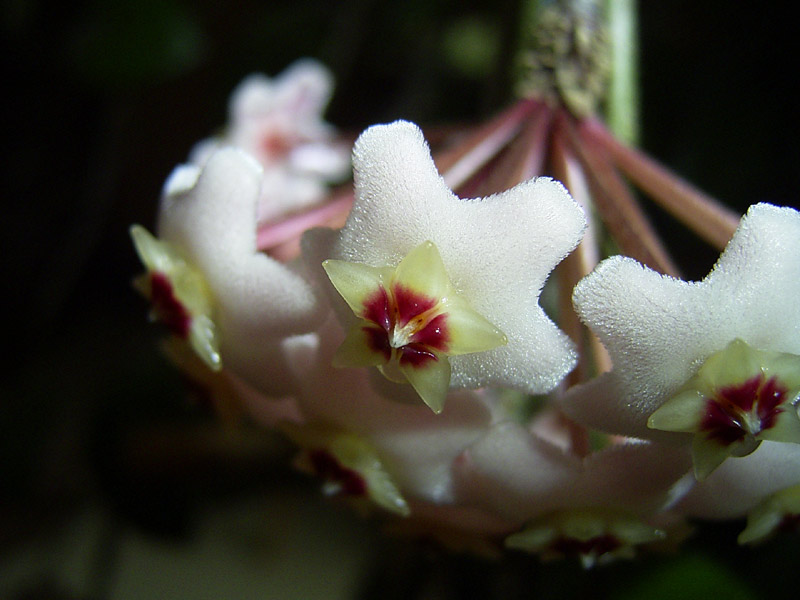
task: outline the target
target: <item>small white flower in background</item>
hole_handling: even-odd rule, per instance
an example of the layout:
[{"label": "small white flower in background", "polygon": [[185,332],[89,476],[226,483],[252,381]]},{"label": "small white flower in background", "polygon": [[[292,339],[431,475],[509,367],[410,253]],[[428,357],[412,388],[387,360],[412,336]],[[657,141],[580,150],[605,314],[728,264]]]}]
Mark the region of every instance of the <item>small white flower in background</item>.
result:
[{"label": "small white flower in background", "polygon": [[241,82],[231,96],[228,123],[220,136],[200,142],[191,153],[189,161],[202,166],[217,149],[226,146],[234,146],[251,154],[265,170],[258,211],[259,222],[273,221],[298,210],[302,210],[323,200],[329,184],[344,181],[350,174],[350,147],[336,140],[336,130],[321,117],[329,102],[333,88],[333,77],[326,67],[310,58],[293,63],[280,75],[272,79],[260,74],[251,75]]},{"label": "small white flower in background", "polygon": [[577,285],[572,298],[579,314],[609,350],[614,366],[612,371],[569,391],[562,402],[565,410],[584,424],[606,431],[634,437],[666,439],[657,430],[677,431],[694,437],[695,472],[704,478],[728,456],[751,453],[764,438],[800,443],[797,403],[800,390],[800,258],[800,212],[761,203],[751,207],[711,273],[702,282],[687,282],[660,275],[629,258],[611,257]]},{"label": "small white flower in background", "polygon": [[[310,268],[325,286],[326,277],[319,265],[325,260],[331,281],[350,306],[346,305],[328,283],[333,302],[346,328],[356,332],[347,338],[342,364],[354,364],[359,356],[362,365],[387,363],[366,360],[370,356],[405,349],[415,336],[397,335],[394,320],[380,325],[380,319],[370,319],[366,304],[389,285],[406,282],[421,303],[405,316],[427,313],[412,333],[428,332],[425,325],[442,315],[454,333],[464,326],[463,347],[447,356],[450,369],[431,370],[431,377],[410,371],[420,365],[400,360],[400,370],[435,411],[441,410],[445,389],[504,386],[535,394],[552,390],[575,365],[576,356],[569,339],[548,319],[537,300],[549,272],[578,244],[585,226],[584,214],[560,183],[547,178],[532,179],[500,194],[480,199],[461,199],[452,192],[439,175],[421,131],[415,124],[400,121],[367,129],[357,141],[354,149],[355,204],[342,230],[313,230],[304,237],[304,253]],[[430,359],[420,366],[442,365],[445,343],[440,331],[426,349]],[[383,344],[358,333],[365,320],[376,322],[369,332],[384,328]],[[438,257],[436,261],[410,259],[426,247]],[[441,300],[445,296],[462,310],[448,312]],[[395,269],[403,274],[389,277]],[[382,275],[366,277],[363,272]]]}]

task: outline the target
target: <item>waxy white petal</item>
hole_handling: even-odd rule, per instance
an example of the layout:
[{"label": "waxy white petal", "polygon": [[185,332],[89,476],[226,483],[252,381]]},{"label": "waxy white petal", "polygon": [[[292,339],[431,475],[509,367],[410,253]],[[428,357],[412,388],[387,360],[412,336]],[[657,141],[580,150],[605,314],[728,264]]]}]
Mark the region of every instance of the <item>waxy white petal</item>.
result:
[{"label": "waxy white petal", "polygon": [[326,308],[319,301],[314,291],[295,266],[281,264],[256,250],[256,211],[262,170],[249,156],[239,150],[223,149],[212,156],[191,188],[178,187],[178,192],[164,196],[159,217],[159,237],[177,246],[188,261],[203,274],[213,298],[223,363],[261,391],[270,394],[283,394],[290,389],[285,362],[280,346],[285,337],[310,331],[325,316]]},{"label": "waxy white petal", "polygon": [[776,492],[800,483],[800,445],[768,441],[764,441],[755,452],[748,456],[726,461],[703,481],[695,485],[686,497],[678,503],[675,509],[690,517],[710,519],[729,519],[741,517],[758,505],[762,500]]},{"label": "waxy white petal", "polygon": [[612,446],[581,459],[548,442],[520,425],[508,422],[496,425],[466,451],[455,468],[459,500],[493,511],[513,523],[521,524],[548,512],[569,508],[609,507],[639,514],[647,514],[673,501],[676,493],[685,493],[685,488],[677,485],[692,466],[686,450],[652,444],[634,443]]}]

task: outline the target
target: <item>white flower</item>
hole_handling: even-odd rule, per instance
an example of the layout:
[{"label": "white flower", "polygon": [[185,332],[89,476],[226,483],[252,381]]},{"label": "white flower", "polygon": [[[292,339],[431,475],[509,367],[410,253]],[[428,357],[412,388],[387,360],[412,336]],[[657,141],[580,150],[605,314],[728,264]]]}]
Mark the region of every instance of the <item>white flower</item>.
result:
[{"label": "white flower", "polygon": [[315,230],[304,236],[306,259],[322,282],[328,286],[343,322],[348,328],[358,323],[358,316],[333,291],[319,265],[330,258],[338,264],[355,263],[378,269],[397,267],[414,249],[427,242],[435,246],[452,289],[467,306],[507,337],[507,344],[472,353],[449,357],[451,372],[449,386],[473,388],[490,385],[502,385],[533,393],[549,392],[573,368],[576,358],[570,341],[548,318],[538,303],[538,295],[550,271],[578,243],[586,223],[583,213],[560,184],[545,177],[527,181],[503,193],[480,199],[459,199],[439,176],[420,130],[408,121],[369,128],[356,142],[354,157],[356,199],[352,212],[341,231]]},{"label": "white flower", "polygon": [[[370,384],[368,372],[363,369],[342,369],[333,367],[332,358],[341,338],[341,329],[335,319],[331,319],[316,332],[320,342],[319,349],[309,360],[301,359],[292,360],[291,365],[299,382],[296,401],[305,422],[316,428],[322,428],[337,435],[356,436],[372,449],[393,483],[410,500],[420,500],[437,504],[452,503],[454,499],[452,469],[454,459],[484,434],[491,425],[503,416],[496,404],[482,394],[467,390],[452,392],[448,403],[440,414],[435,414],[422,404],[402,402],[387,399]],[[322,445],[325,437],[318,436]]]},{"label": "white flower", "polygon": [[[563,408],[584,424],[611,432],[641,438],[655,437],[654,428],[695,433],[695,470],[703,478],[729,454],[745,454],[754,449],[772,424],[781,424],[781,439],[794,439],[798,431],[796,414],[800,360],[800,226],[800,212],[761,204],[751,207],[709,276],[699,282],[687,282],[660,275],[625,257],[610,257],[577,285],[572,299],[580,316],[608,348],[615,367],[611,372],[570,390],[563,399]],[[783,398],[763,403],[782,412],[781,418],[761,415],[752,406],[756,396],[732,403],[730,398],[749,389],[758,396],[764,390],[783,394]],[[703,417],[703,410],[725,415],[728,422],[741,427],[742,437],[738,438],[722,428],[720,418]],[[724,454],[705,443],[712,438],[724,446]]]},{"label": "white flower", "polygon": [[321,117],[330,99],[333,86],[332,74],[321,64],[309,58],[294,63],[273,80],[261,74],[250,75],[232,93],[229,109],[229,122],[221,136],[200,142],[191,152],[190,162],[202,166],[216,150],[225,146],[233,146],[245,150],[257,159],[265,171],[259,206],[259,222],[277,220],[284,215],[310,206],[323,200],[329,183],[341,181],[348,176],[350,169],[349,147],[334,140],[336,130]]},{"label": "white flower", "polygon": [[518,525],[558,510],[613,509],[645,517],[662,508],[687,490],[676,485],[688,471],[690,464],[688,454],[680,448],[665,447],[651,443],[624,443],[597,451],[584,458],[569,453],[512,421],[495,425],[460,457],[455,466],[456,490],[458,501],[476,505]]},{"label": "white flower", "polygon": [[246,153],[233,149],[224,149],[214,153],[203,168],[189,166],[177,167],[165,185],[158,221],[158,237],[178,250],[183,260],[201,274],[208,290],[222,365],[229,368],[263,393],[284,394],[291,388],[285,363],[285,345],[306,342],[290,337],[311,331],[322,319],[326,310],[295,265],[281,264],[256,250],[256,207],[261,179],[261,168]]},{"label": "white flower", "polygon": [[584,458],[571,454],[543,439],[519,424],[507,422],[495,425],[456,460],[454,470],[456,499],[459,503],[473,506],[498,516],[516,527],[518,532],[506,538],[506,546],[540,554],[544,558],[574,554],[578,555],[586,566],[618,557],[631,557],[635,546],[663,539],[668,533],[656,525],[663,515],[662,510],[686,492],[689,486],[682,484],[690,464],[687,452],[677,448],[663,447],[650,443],[629,443],[608,447]]}]

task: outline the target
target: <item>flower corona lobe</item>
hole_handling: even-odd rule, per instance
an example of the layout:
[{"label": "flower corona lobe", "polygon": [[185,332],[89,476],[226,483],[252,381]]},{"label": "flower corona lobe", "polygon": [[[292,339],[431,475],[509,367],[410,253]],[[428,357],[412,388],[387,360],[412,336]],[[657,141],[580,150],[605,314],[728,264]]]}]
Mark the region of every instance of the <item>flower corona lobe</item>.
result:
[{"label": "flower corona lobe", "polygon": [[410,383],[428,406],[437,413],[441,412],[450,381],[450,368],[448,356],[484,351],[506,343],[505,335],[469,306],[453,287],[436,246],[429,240],[412,249],[396,268],[371,266],[328,259],[322,264],[333,285],[359,320],[351,329],[334,358],[334,365],[345,367],[375,366],[390,380],[401,383]]},{"label": "flower corona lobe", "polygon": [[786,353],[764,351],[753,348],[741,339],[735,339],[725,348],[707,358],[695,375],[677,393],[650,416],[648,423],[650,428],[694,434],[693,453],[695,473],[702,480],[730,456],[745,456],[755,451],[763,440],[800,443],[800,421],[795,404],[800,392],[800,356]]}]

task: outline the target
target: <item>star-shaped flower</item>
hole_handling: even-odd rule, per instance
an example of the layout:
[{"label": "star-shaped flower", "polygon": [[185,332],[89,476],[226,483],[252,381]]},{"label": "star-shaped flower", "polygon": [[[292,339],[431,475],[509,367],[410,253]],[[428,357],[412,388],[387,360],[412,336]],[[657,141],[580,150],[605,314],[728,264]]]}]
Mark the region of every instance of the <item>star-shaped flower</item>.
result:
[{"label": "star-shaped flower", "polygon": [[[569,340],[548,318],[538,303],[538,295],[550,271],[578,243],[586,223],[583,213],[560,184],[548,178],[532,179],[500,194],[480,199],[459,199],[439,176],[420,130],[408,121],[369,128],[356,143],[354,154],[356,200],[347,222],[340,231],[316,230],[306,235],[304,254],[312,267],[330,259],[377,268],[400,268],[401,261],[424,242],[434,244],[453,290],[471,309],[507,337],[508,343],[491,349],[449,357],[451,370],[450,387],[502,385],[533,393],[549,392],[575,364],[575,354]],[[361,319],[340,299],[336,300],[342,320],[349,329]],[[326,277],[317,266],[319,279],[325,284]]]},{"label": "star-shaped flower", "polygon": [[322,264],[334,286],[361,321],[351,328],[334,359],[334,364],[343,367],[376,366],[389,380],[410,383],[428,406],[436,413],[441,413],[450,382],[450,357],[488,350],[508,343],[505,335],[470,307],[452,286],[435,245],[429,241],[411,250],[395,269],[388,267],[380,268],[343,261],[329,260]]},{"label": "star-shaped flower", "polygon": [[229,105],[229,121],[221,136],[199,142],[191,152],[190,161],[201,166],[220,147],[231,146],[245,150],[257,160],[264,170],[264,184],[261,189],[258,212],[259,222],[270,221],[320,202],[327,191],[327,184],[344,180],[350,172],[349,146],[335,141],[335,129],[321,117],[330,99],[333,88],[333,76],[327,68],[315,60],[303,59],[295,62],[274,79],[256,73],[243,80],[232,93]]},{"label": "star-shaped flower", "polygon": [[730,456],[744,456],[753,452],[763,440],[800,443],[800,421],[795,404],[800,396],[800,357],[786,353],[759,351],[737,338],[724,349],[711,355],[676,395],[669,399],[649,417],[648,426],[655,429],[693,434],[693,455],[695,472],[699,480],[704,478]]},{"label": "star-shaped flower", "polygon": [[343,369],[332,366],[332,358],[341,339],[340,325],[334,317],[316,332],[321,344],[308,361],[290,356],[290,368],[296,371],[295,379],[300,383],[296,398],[303,420],[311,424],[321,424],[338,435],[353,435],[364,441],[379,460],[388,476],[407,501],[431,502],[437,505],[449,505],[454,502],[452,462],[466,448],[482,436],[492,423],[505,416],[497,403],[483,393],[470,390],[455,391],[441,413],[436,415],[422,403],[400,402],[387,398],[370,384],[368,371],[361,369]]},{"label": "star-shaped flower", "polygon": [[261,182],[261,169],[250,156],[236,149],[224,149],[214,153],[204,167],[186,166],[178,167],[166,182],[159,214],[158,237],[177,251],[185,262],[201,274],[208,291],[209,302],[213,304],[214,321],[222,363],[263,393],[281,396],[290,390],[283,348],[293,336],[311,331],[326,314],[326,309],[303,276],[299,273],[300,265],[281,264],[256,250],[256,210]]},{"label": "star-shaped flower", "polygon": [[[626,257],[613,257],[603,261],[593,273],[583,279],[574,291],[573,300],[580,317],[600,338],[609,351],[614,364],[612,371],[569,391],[563,400],[564,409],[584,424],[611,432],[645,439],[656,434],[648,425],[663,426],[665,413],[655,412],[678,394],[709,358],[738,338],[772,362],[778,352],[785,356],[780,361],[796,362],[800,356],[800,218],[798,211],[762,204],[751,207],[711,273],[700,282],[688,282],[661,275]],[[712,396],[725,399],[743,394],[744,386],[753,393],[738,404],[733,419],[743,419],[753,406],[762,384],[788,392],[788,396],[779,402],[767,399],[760,407],[782,405],[781,410],[795,402],[794,383],[788,384],[781,375],[770,384],[770,366],[761,367],[761,358],[734,361],[722,370]],[[712,426],[720,420],[698,419],[696,411],[682,420],[694,420],[699,432],[702,423]],[[757,430],[775,422],[765,415]],[[721,400],[715,407],[732,404]]]}]

